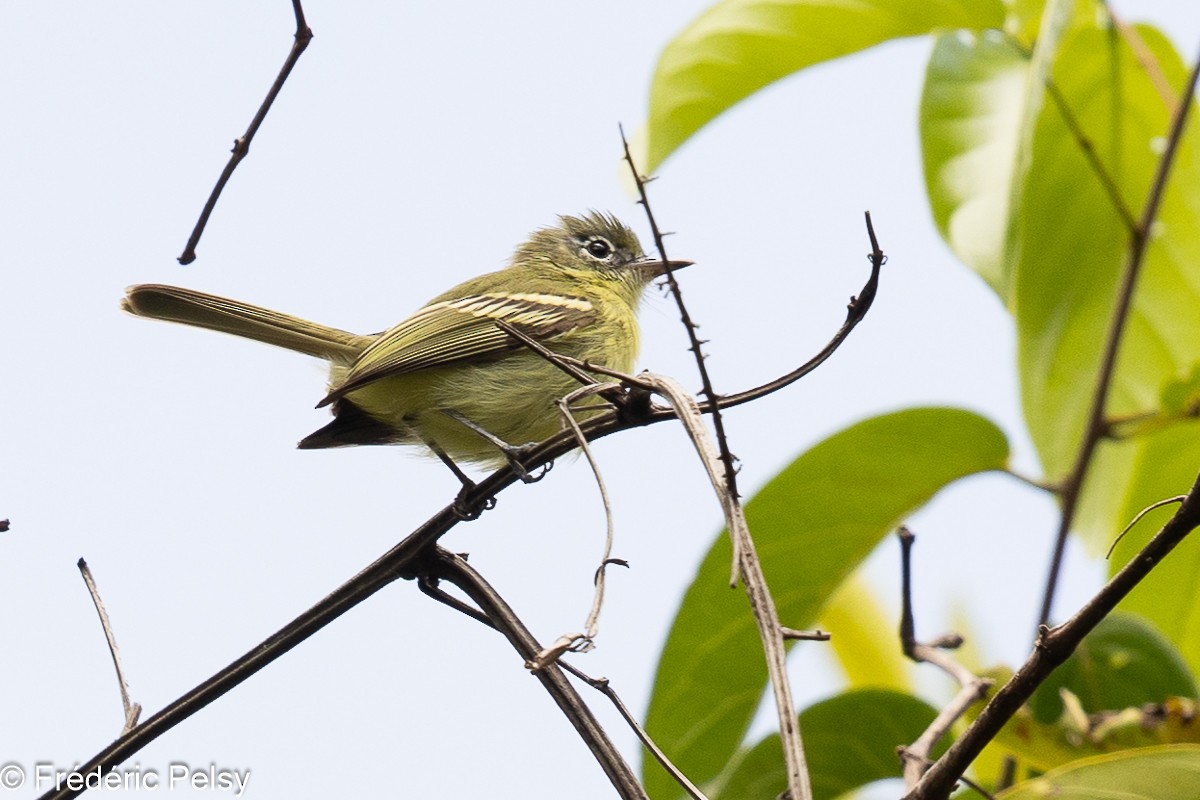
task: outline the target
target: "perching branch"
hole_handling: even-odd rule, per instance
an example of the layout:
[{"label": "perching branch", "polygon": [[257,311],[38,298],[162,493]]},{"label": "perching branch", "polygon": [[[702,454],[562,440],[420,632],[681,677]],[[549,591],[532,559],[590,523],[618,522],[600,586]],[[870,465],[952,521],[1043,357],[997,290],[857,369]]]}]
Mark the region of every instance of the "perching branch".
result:
[{"label": "perching branch", "polygon": [[1115,371],[1117,356],[1132,304],[1134,293],[1148,247],[1150,228],[1157,215],[1193,99],[1200,72],[1200,57],[1190,73],[1183,97],[1174,112],[1164,152],[1160,160],[1140,217],[1133,229],[1127,257],[1105,341],[1082,441],[1072,468],[1064,482],[1061,494],[1061,515],[1039,617],[1040,626],[1049,624],[1068,534],[1072,526],[1086,476],[1096,447],[1107,431],[1105,407]]},{"label": "perching branch", "polygon": [[1005,685],[999,689],[963,734],[926,773],[916,787],[906,794],[904,800],[944,800],[949,797],[955,783],[984,748],[998,733],[1056,667],[1063,663],[1090,632],[1193,530],[1200,525],[1200,475],[1175,513],[1145,547],[1133,558],[1089,601],[1068,621],[1052,629],[1042,626],[1032,654]]},{"label": "perching branch", "polygon": [[292,0],[296,26],[293,45],[278,75],[244,134],[234,141],[231,156],[204,206],[182,253],[178,258],[179,263],[185,265],[192,263],[196,257],[195,249],[207,224],[209,218],[226,184],[239,164],[249,153],[250,144],[295,65],[313,37],[313,32],[307,25],[300,0]]},{"label": "perching branch", "polygon": [[[449,504],[377,560],[239,658],[103,749],[78,770],[84,773],[96,770],[111,771],[146,745],[254,675],[312,635],[398,578],[419,578],[428,553],[439,538],[465,519],[461,508],[487,510],[492,499],[518,479],[510,466],[500,469]],[[811,371],[832,353],[867,312],[876,291],[883,255],[874,241],[868,218],[874,252],[871,275],[856,301],[852,300],[845,323],[825,348],[814,358],[791,373],[767,384],[698,404],[701,413],[739,405],[778,390]],[[579,425],[588,442],[621,430],[676,419],[674,409],[625,402],[623,409],[593,416]],[[578,446],[573,431],[563,431],[538,445],[525,459],[530,465],[549,463]],[[64,787],[43,794],[43,800],[75,797],[81,792]],[[602,374],[606,371],[593,365],[576,365]],[[633,380],[634,392],[647,391]]]}]

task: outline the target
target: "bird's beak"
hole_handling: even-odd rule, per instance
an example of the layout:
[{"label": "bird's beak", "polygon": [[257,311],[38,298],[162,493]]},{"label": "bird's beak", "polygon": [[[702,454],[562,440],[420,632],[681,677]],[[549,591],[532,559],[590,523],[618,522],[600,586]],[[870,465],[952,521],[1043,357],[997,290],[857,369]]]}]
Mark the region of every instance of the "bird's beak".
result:
[{"label": "bird's beak", "polygon": [[674,260],[664,261],[656,259],[646,259],[630,264],[630,268],[637,270],[650,279],[666,274],[669,268],[672,271],[684,268],[693,264],[691,260]]}]

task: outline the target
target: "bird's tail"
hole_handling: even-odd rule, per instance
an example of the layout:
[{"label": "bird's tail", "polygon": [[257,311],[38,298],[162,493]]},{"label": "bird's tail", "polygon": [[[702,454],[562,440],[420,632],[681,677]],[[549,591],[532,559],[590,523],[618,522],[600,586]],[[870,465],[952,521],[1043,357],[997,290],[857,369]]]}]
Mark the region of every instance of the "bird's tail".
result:
[{"label": "bird's tail", "polygon": [[350,364],[376,337],[358,335],[237,301],[173,286],[147,284],[129,287],[122,303],[123,310],[138,316],[181,323],[236,335],[326,359],[337,364]]}]

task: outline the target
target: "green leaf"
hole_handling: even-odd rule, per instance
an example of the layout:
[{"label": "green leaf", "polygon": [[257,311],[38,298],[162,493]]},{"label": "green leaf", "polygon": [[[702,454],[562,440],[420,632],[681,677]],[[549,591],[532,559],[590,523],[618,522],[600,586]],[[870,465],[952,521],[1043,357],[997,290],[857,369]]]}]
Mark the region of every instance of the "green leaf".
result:
[{"label": "green leaf", "polygon": [[723,0],[707,9],[664,48],[651,84],[647,173],[651,172],[694,133],[731,106],[778,79],[812,65],[857,52],[892,39],[925,34],[939,30],[998,28],[1003,24],[1005,9],[1000,0],[926,0],[917,4],[906,0]]},{"label": "green leaf", "polygon": [[[911,744],[935,718],[937,711],[924,702],[907,694],[882,689],[860,689],[846,692],[808,707],[799,716],[812,783],[814,800],[828,800],[877,780],[901,776],[901,770],[896,750],[897,745]],[[721,791],[721,800],[758,800],[777,797],[788,788],[779,735],[772,734],[757,744],[746,754]]]},{"label": "green leaf", "polygon": [[[1057,105],[1046,102],[1032,136],[1030,169],[1023,172],[1010,238],[1022,395],[1026,420],[1049,479],[1059,479],[1069,469],[1080,443],[1130,237],[1126,223]],[[1200,263],[1200,162],[1196,124],[1185,134],[1152,236],[1120,353],[1107,408],[1113,416],[1156,410],[1164,381],[1187,374],[1200,355]],[[1123,40],[1094,27],[1068,33],[1053,65],[1053,79],[1129,214],[1137,218],[1144,203],[1169,119],[1167,104]],[[1137,28],[1167,81],[1178,90],[1184,78],[1183,64],[1164,37],[1151,27]]]},{"label": "green leaf", "polygon": [[1123,800],[1194,800],[1200,781],[1200,745],[1167,745],[1132,750],[1080,760],[1019,784],[997,795],[997,800],[1096,800],[1100,798],[1119,798]]},{"label": "green leaf", "polygon": [[[747,503],[745,512],[782,619],[792,627],[810,626],[834,590],[901,520],[954,480],[975,473],[1003,468],[1009,452],[1003,433],[987,420],[963,410],[923,407],[875,417],[848,428],[812,448],[789,465]],[[711,781],[723,770],[740,745],[767,681],[758,635],[743,591],[728,588],[731,553],[727,537],[722,533],[709,552],[685,596],[661,656],[647,718],[647,729],[675,763],[699,785]],[[655,765],[644,770],[645,783],[652,796],[666,798],[678,794],[678,789]]]},{"label": "green leaf", "polygon": [[1195,418],[1200,412],[1200,364],[1195,364],[1187,375],[1173,378],[1167,382],[1163,389],[1160,402],[1163,412],[1169,416],[1180,417],[1190,416]]},{"label": "green leaf", "polygon": [[1059,689],[1066,689],[1076,696],[1087,713],[1116,710],[1165,701],[1169,696],[1196,697],[1196,685],[1187,665],[1173,646],[1148,623],[1133,615],[1113,614],[1103,620],[1084,640],[1076,650],[1036,691],[1030,701],[1035,718],[1044,723],[1051,723],[1059,719],[1064,711]]},{"label": "green leaf", "polygon": [[1028,60],[1009,40],[987,33],[977,36],[957,32],[938,36],[927,69],[920,109],[920,131],[927,193],[938,230],[957,256],[980,275],[1007,304],[1009,300],[1009,275],[1005,272],[1004,252],[1009,219],[1009,205],[1027,87]]}]

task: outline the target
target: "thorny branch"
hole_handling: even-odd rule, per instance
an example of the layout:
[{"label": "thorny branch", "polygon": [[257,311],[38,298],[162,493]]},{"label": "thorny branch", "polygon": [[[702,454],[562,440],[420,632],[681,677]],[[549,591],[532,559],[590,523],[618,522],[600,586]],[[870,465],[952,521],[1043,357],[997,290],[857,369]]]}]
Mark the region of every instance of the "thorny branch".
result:
[{"label": "thorny branch", "polygon": [[[786,638],[740,505],[734,458],[729,447],[718,398],[707,370],[701,341],[697,335],[698,326],[691,318],[672,270],[668,268],[665,275],[688,337],[702,385],[701,394],[712,407],[712,420],[723,475],[717,474],[706,451],[707,436],[699,422],[701,412],[694,400],[669,381],[659,383],[655,390],[671,401],[679,418],[685,425],[709,473],[725,514],[733,549],[732,584],[741,576],[760,635],[775,700],[781,743],[786,766],[788,790],[791,800],[811,800],[812,790],[799,722],[786,669]],[[661,260],[669,264],[662,235],[648,201],[645,178],[639,173],[622,130],[624,156],[632,174]]]}]

